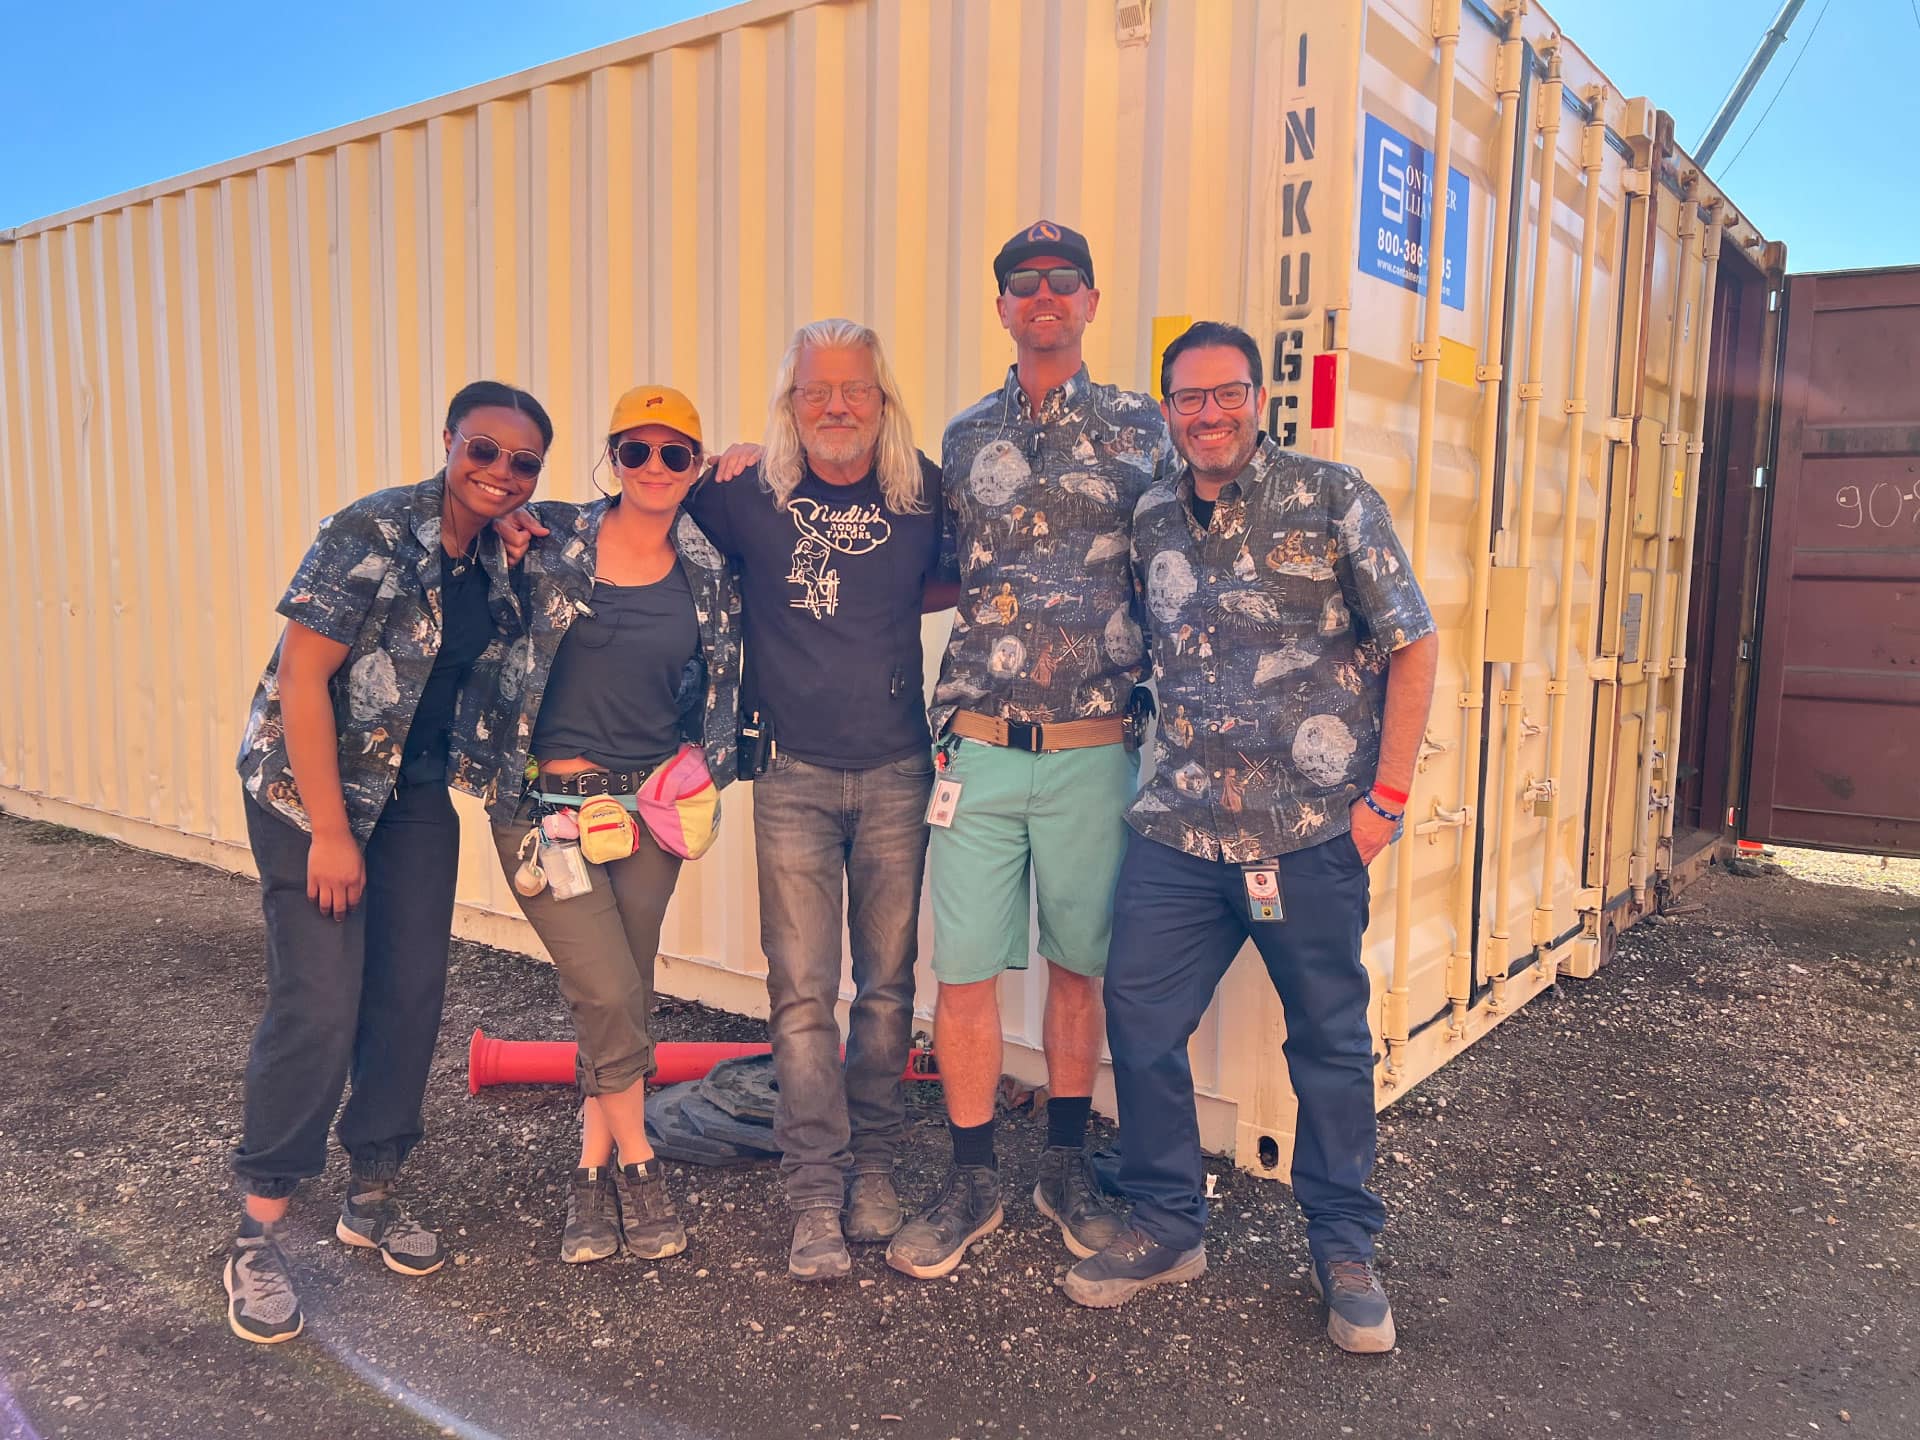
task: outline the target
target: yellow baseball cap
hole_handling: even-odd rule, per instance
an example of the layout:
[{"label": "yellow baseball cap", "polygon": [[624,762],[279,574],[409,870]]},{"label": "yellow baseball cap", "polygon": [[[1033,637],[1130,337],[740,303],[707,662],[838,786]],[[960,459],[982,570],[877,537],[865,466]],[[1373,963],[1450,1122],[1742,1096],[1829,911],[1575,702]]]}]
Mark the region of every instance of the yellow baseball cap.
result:
[{"label": "yellow baseball cap", "polygon": [[641,386],[627,390],[617,401],[608,425],[608,435],[617,435],[629,429],[651,424],[664,425],[679,432],[699,446],[704,444],[698,411],[681,391],[665,386]]}]

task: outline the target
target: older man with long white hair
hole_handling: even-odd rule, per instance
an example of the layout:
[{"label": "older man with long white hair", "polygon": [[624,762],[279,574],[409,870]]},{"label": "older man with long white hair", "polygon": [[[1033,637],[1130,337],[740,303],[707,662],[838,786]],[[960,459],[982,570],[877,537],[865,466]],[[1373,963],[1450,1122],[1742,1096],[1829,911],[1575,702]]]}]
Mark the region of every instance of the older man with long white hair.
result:
[{"label": "older man with long white hair", "polygon": [[[794,1228],[788,1270],[796,1281],[838,1279],[852,1268],[847,1241],[886,1241],[903,1222],[891,1171],[906,1126],[902,1078],[909,1049],[932,752],[922,690],[921,610],[949,605],[955,587],[940,582],[944,526],[940,471],[915,448],[906,408],[872,329],[831,318],[801,327],[781,361],[759,461],[729,481],[739,453],[687,502],[697,521],[739,568],[744,605],[743,779],[752,779],[763,948],[768,959],[772,1041],[780,1094],[776,1130]],[[836,1014],[846,933],[855,987],[843,1063]]]}]

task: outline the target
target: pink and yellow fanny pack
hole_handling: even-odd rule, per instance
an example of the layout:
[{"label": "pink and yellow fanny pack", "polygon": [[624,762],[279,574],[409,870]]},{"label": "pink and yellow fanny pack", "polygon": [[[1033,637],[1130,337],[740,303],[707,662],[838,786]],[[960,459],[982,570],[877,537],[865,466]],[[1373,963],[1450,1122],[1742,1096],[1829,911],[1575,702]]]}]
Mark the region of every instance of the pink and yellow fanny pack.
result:
[{"label": "pink and yellow fanny pack", "polygon": [[698,859],[715,843],[720,823],[720,797],[700,748],[688,744],[649,775],[634,798],[635,811],[661,849],[686,859]]}]

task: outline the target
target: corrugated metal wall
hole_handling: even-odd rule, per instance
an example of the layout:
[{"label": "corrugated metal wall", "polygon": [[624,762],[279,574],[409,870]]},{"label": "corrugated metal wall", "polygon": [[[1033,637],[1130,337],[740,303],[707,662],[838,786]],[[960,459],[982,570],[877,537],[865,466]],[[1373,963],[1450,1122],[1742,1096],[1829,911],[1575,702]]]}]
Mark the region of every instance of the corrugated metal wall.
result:
[{"label": "corrugated metal wall", "polygon": [[[611,397],[643,378],[687,387],[716,438],[756,437],[774,362],[794,325],[826,314],[856,315],[884,334],[924,448],[935,452],[945,417],[995,384],[1010,351],[991,308],[990,253],[1036,213],[1067,219],[1092,237],[1103,296],[1087,359],[1100,379],[1149,386],[1157,321],[1233,316],[1276,347],[1275,398],[1301,421],[1297,444],[1359,463],[1409,525],[1423,447],[1433,456],[1425,579],[1444,629],[1445,656],[1418,805],[1497,814],[1500,766],[1483,799],[1473,781],[1508,725],[1541,721],[1559,605],[1559,529],[1573,516],[1577,650],[1559,819],[1515,818],[1512,951],[1526,951],[1536,899],[1568,928],[1582,890],[1599,539],[1612,470],[1601,428],[1617,355],[1631,160],[1619,138],[1604,152],[1591,350],[1594,414],[1582,432],[1565,412],[1584,191],[1581,117],[1563,116],[1552,183],[1549,312],[1534,557],[1522,654],[1483,748],[1480,705],[1467,706],[1477,487],[1497,433],[1501,474],[1518,475],[1520,403],[1474,370],[1526,358],[1503,331],[1488,346],[1488,297],[1498,287],[1523,341],[1531,292],[1538,135],[1524,125],[1510,247],[1494,254],[1502,61],[1490,14],[1470,5],[1458,40],[1452,165],[1468,177],[1465,300],[1442,310],[1446,357],[1429,439],[1420,440],[1419,297],[1356,269],[1366,114],[1433,148],[1439,71],[1431,6],[1411,0],[1204,0],[1155,7],[1150,44],[1121,44],[1105,0],[761,1],[23,228],[0,242],[0,634],[9,681],[0,709],[0,798],[10,807],[241,869],[248,865],[232,759],[248,693],[279,629],[271,607],[321,517],[366,490],[422,478],[437,467],[441,407],[461,382],[487,374],[528,385],[559,425],[545,493],[577,499]],[[1394,1029],[1390,987],[1415,1026],[1465,991],[1472,1015],[1445,1044],[1408,1036],[1382,1094],[1388,1098],[1491,1023],[1477,969],[1488,884],[1472,875],[1494,827],[1478,823],[1420,833],[1378,869],[1369,958],[1380,980],[1382,1036]],[[686,871],[665,936],[666,988],[765,1013],[745,786],[714,854]],[[1255,967],[1240,968],[1194,1044],[1208,1138],[1241,1150],[1290,1129],[1277,1007]],[[462,859],[463,930],[532,948],[478,826]],[[1559,54],[1569,95],[1587,96],[1601,79],[1536,8],[1515,29],[1511,56]],[[1016,977],[1004,989],[1015,1067],[1037,1075],[1040,988]],[[1338,404],[1324,429],[1303,423],[1315,356],[1332,356]],[[1508,68],[1508,104],[1536,97],[1540,74]],[[1505,481],[1497,517],[1510,553],[1518,480]],[[1616,131],[1633,129],[1628,108],[1608,91],[1599,108]]]}]

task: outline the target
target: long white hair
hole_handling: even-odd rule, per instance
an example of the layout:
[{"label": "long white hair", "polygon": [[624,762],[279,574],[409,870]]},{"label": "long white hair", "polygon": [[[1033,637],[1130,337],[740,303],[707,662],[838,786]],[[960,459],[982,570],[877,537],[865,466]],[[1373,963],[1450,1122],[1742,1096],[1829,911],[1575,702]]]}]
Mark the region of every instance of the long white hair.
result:
[{"label": "long white hair", "polygon": [[830,318],[803,325],[795,334],[779,365],[770,405],[760,473],[783,510],[805,474],[805,456],[793,408],[791,392],[803,352],[819,348],[864,348],[870,352],[884,401],[876,447],[875,470],[886,506],[896,513],[923,513],[930,508],[906,406],[875,331],[848,319]]}]

